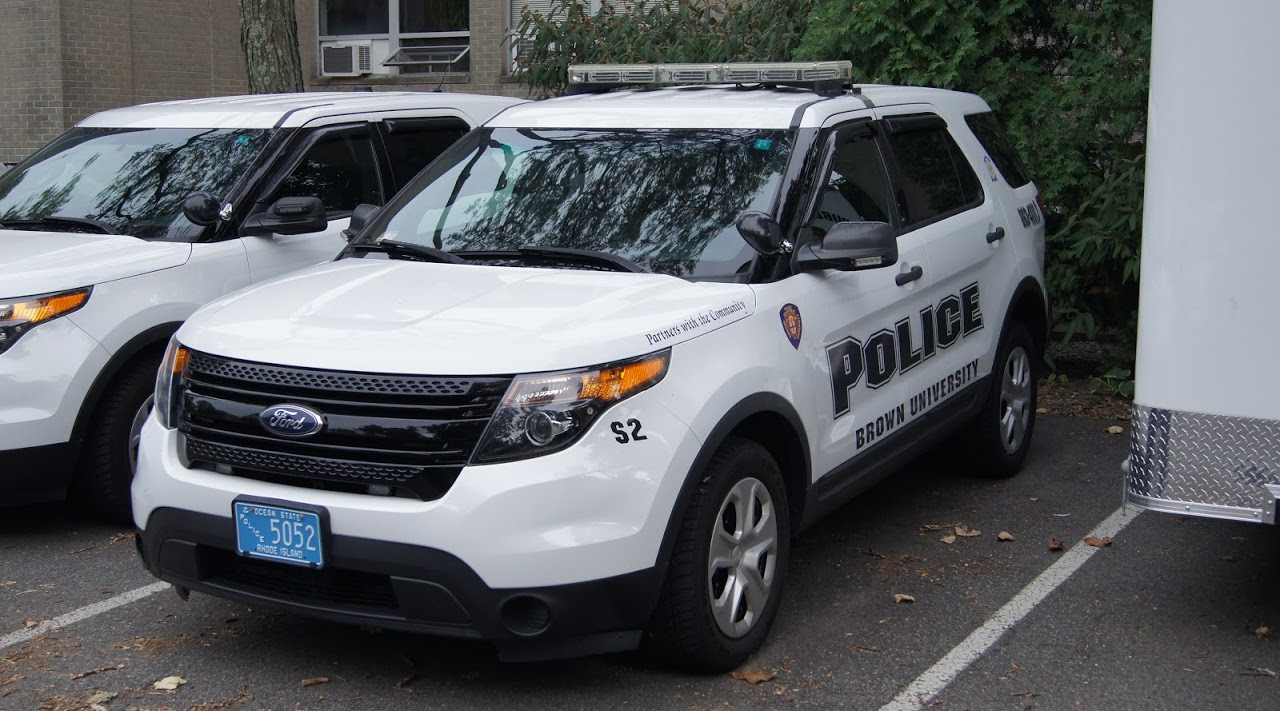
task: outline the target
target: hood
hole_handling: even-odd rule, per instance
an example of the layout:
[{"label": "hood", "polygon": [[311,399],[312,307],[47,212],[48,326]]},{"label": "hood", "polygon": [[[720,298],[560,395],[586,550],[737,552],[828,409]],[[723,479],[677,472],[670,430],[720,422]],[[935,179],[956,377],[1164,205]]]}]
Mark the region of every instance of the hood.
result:
[{"label": "hood", "polygon": [[191,244],[150,242],[128,236],[15,230],[0,230],[0,299],[53,292],[117,280],[181,265],[187,261],[191,252]]},{"label": "hood", "polygon": [[346,259],[296,273],[219,300],[198,311],[179,332],[179,340],[194,349],[244,360],[346,371],[474,375],[547,371],[601,364],[660,350],[746,318],[755,308],[753,291],[744,284],[694,283],[663,275],[552,269],[454,265],[373,259]]}]

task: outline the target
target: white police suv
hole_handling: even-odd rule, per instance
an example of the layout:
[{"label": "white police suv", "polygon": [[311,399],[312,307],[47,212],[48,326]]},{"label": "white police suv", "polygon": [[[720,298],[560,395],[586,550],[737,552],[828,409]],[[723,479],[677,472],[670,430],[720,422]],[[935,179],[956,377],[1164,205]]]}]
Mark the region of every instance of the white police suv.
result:
[{"label": "white police suv", "polygon": [[[495,641],[505,658],[522,659],[619,650],[645,643],[675,665],[704,671],[735,667],[761,644],[779,607],[791,535],[937,441],[955,434],[977,473],[1002,477],[1017,471],[1030,445],[1035,414],[1035,374],[1046,332],[1043,226],[1035,188],[980,97],[938,89],[851,85],[848,62],[773,65],[583,66],[570,70],[580,95],[515,106],[453,146],[382,210],[356,209],[353,240],[339,260],[219,300],[192,316],[171,341],[157,384],[155,415],[144,427],[133,500],[140,552],[149,570],[180,588],[340,621]],[[604,91],[643,80],[678,87]]]},{"label": "white police suv", "polygon": [[249,96],[158,103],[102,112],[86,119],[0,177],[0,505],[63,497],[69,488],[80,500],[105,513],[128,521],[129,487],[138,435],[149,408],[155,373],[168,338],[199,305],[248,284],[333,258],[345,244],[339,235],[356,204],[381,204],[454,140],[517,100],[493,97],[427,93],[350,93]]}]

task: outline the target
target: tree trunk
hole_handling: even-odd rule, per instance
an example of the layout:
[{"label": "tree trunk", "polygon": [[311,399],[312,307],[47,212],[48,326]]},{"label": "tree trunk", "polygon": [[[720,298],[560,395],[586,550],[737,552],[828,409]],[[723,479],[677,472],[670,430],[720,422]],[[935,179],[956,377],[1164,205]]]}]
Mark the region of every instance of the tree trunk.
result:
[{"label": "tree trunk", "polygon": [[245,57],[250,93],[300,92],[304,90],[297,32],[297,22],[293,0],[239,0],[241,24],[241,42]]}]

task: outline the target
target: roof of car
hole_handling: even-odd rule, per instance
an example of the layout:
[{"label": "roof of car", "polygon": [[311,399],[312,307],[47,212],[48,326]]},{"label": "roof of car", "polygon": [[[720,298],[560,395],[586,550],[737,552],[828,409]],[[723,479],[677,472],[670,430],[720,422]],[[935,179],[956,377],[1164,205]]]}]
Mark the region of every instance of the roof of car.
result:
[{"label": "roof of car", "polygon": [[307,93],[245,95],[156,102],[100,112],[81,121],[78,125],[86,127],[189,128],[263,128],[300,126],[319,117],[357,113],[410,111],[426,109],[456,109],[479,124],[505,107],[524,101],[520,99],[475,94],[431,92],[315,92]]},{"label": "roof of car", "polygon": [[846,103],[850,109],[866,108],[869,102],[876,106],[922,103],[934,104],[958,101],[966,111],[985,109],[985,103],[975,95],[934,88],[884,85],[859,85],[858,92],[827,98],[807,89],[783,87],[768,88],[721,85],[700,85],[662,88],[618,90],[601,93],[587,93],[528,103],[502,113],[490,122],[491,126],[557,128],[623,128],[640,126],[658,128],[786,128],[812,125],[799,112],[815,102],[828,101]]}]

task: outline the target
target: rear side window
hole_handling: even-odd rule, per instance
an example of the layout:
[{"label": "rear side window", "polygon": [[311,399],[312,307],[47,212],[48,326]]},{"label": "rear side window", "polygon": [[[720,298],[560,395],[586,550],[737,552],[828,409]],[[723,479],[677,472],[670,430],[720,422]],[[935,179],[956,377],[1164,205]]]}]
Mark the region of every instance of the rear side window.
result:
[{"label": "rear side window", "polygon": [[907,227],[955,213],[982,202],[982,193],[978,179],[967,160],[948,132],[944,123],[939,117],[923,117],[918,120],[914,118],[899,122],[906,128],[891,130],[890,143],[900,168],[901,206],[905,214]]},{"label": "rear side window", "polygon": [[985,149],[1001,174],[1011,187],[1017,188],[1027,184],[1031,179],[1015,147],[1001,128],[992,111],[966,115],[966,122]]},{"label": "rear side window", "polygon": [[383,138],[388,154],[394,181],[394,192],[404,187],[412,178],[446,149],[471,129],[463,120],[452,118],[428,118],[424,119],[396,119],[383,122]]}]

